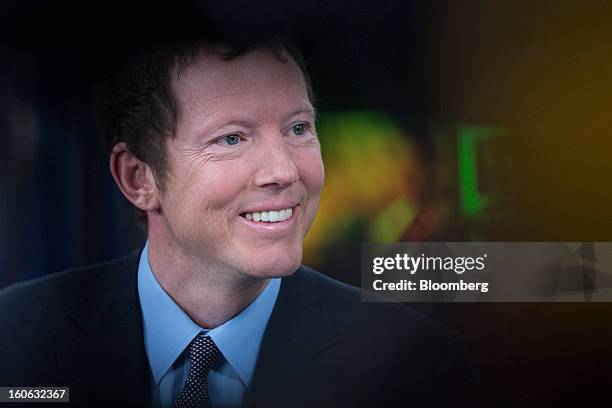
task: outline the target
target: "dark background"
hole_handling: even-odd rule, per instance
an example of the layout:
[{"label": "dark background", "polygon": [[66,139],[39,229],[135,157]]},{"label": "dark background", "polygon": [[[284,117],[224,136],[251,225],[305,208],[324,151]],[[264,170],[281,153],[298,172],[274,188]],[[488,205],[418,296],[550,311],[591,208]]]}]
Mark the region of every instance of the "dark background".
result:
[{"label": "dark background", "polygon": [[[117,257],[140,247],[145,237],[136,225],[134,212],[119,193],[110,176],[102,139],[95,128],[89,106],[89,88],[93,80],[125,42],[155,34],[171,33],[201,24],[247,34],[272,29],[293,31],[304,51],[315,87],[319,113],[345,118],[347,113],[373,112],[390,119],[409,145],[406,158],[417,170],[407,178],[406,193],[413,212],[404,211],[409,223],[393,240],[502,241],[611,241],[612,231],[611,151],[612,147],[612,6],[606,1],[462,2],[434,1],[187,2],[144,3],[8,1],[0,9],[0,288],[17,281]],[[412,306],[464,334],[470,355],[482,373],[479,389],[485,405],[605,403],[610,380],[612,325],[612,308],[607,304],[425,304]],[[326,227],[343,231],[333,242],[309,243],[305,261],[331,276],[359,285],[359,243],[373,237],[366,232],[382,209],[370,210],[366,201],[347,225],[320,216],[313,231],[314,241]],[[479,191],[489,197],[484,205],[466,208],[459,144],[466,131],[489,132],[499,136],[477,148]],[[336,194],[333,183],[327,184],[322,211],[346,211],[358,206],[355,196]],[[338,150],[333,132],[320,132],[329,181],[344,157],[324,153]],[[378,172],[379,163],[362,160],[357,176]]]}]

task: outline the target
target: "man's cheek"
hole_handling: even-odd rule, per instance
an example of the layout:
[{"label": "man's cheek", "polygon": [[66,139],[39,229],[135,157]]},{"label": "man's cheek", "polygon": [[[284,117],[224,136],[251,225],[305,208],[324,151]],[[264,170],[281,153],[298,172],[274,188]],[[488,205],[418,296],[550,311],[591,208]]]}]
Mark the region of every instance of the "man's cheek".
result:
[{"label": "man's cheek", "polygon": [[320,191],[324,183],[325,172],[323,163],[320,154],[313,153],[305,156],[300,162],[300,172],[303,181],[311,192]]}]

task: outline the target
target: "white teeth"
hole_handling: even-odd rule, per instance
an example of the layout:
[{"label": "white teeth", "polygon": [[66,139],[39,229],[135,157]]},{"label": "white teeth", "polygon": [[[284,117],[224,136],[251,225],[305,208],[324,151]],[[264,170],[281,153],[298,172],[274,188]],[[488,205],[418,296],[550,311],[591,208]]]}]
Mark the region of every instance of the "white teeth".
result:
[{"label": "white teeth", "polygon": [[261,221],[264,222],[269,222],[271,223],[284,221],[288,219],[292,216],[292,207],[287,209],[279,210],[277,211],[275,210],[247,213],[243,216],[248,220],[253,220],[257,222]]}]

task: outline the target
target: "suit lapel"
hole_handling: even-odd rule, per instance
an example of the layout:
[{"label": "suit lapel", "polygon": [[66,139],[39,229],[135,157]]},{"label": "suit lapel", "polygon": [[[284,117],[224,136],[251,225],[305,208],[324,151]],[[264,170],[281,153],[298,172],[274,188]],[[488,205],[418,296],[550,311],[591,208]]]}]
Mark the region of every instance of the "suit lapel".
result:
[{"label": "suit lapel", "polygon": [[292,276],[283,279],[280,292],[265,333],[262,343],[251,389],[246,406],[284,406],[287,402],[284,398],[303,383],[303,373],[300,368],[307,370],[313,363],[314,356],[339,340],[320,295],[318,287],[304,267],[300,267]]},{"label": "suit lapel", "polygon": [[58,362],[62,379],[70,386],[70,400],[78,405],[95,406],[110,406],[118,404],[122,406],[149,406],[150,388],[149,372],[143,338],[142,320],[137,291],[137,273],[139,253],[103,267],[88,281],[82,292],[86,294],[76,307],[72,310],[59,342],[62,348],[58,352]]}]

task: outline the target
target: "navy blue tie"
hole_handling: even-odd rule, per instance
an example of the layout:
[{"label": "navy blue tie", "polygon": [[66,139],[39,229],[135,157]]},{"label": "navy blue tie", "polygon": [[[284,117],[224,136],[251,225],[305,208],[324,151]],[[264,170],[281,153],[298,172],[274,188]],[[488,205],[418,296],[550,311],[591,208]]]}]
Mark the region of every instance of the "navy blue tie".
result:
[{"label": "navy blue tie", "polygon": [[208,374],[215,361],[220,354],[219,350],[211,338],[201,332],[191,343],[189,347],[189,372],[184,387],[178,395],[173,403],[172,408],[205,408],[212,407],[209,397],[208,382]]}]

